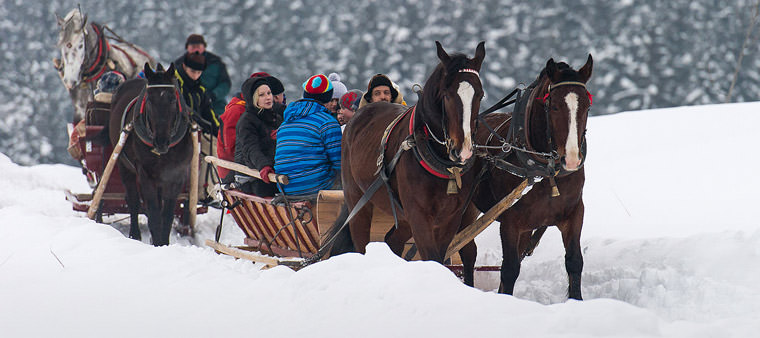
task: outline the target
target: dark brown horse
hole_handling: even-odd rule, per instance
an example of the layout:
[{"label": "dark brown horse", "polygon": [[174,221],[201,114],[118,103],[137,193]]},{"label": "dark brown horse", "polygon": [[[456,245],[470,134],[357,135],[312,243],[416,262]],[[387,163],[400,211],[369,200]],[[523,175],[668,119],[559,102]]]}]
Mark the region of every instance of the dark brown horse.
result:
[{"label": "dark brown horse", "polygon": [[[585,151],[585,139],[586,123],[591,102],[591,96],[585,86],[591,75],[593,62],[590,54],[587,63],[577,72],[564,63],[555,63],[553,59],[549,60],[537,79],[525,92],[525,96],[517,102],[514,114],[492,114],[486,118],[486,122],[499,135],[494,135],[486,128],[479,128],[476,138],[477,144],[494,146],[481,164],[490,166],[484,181],[479,184],[473,201],[482,212],[487,211],[523,181],[524,177],[544,177],[514,205],[496,219],[500,222],[503,255],[500,292],[512,294],[519,273],[522,258],[530,253],[547,226],[556,225],[561,232],[566,252],[565,265],[569,279],[569,298],[581,299],[581,275],[583,264],[580,241],[584,212],[582,195],[585,178],[583,166]],[[559,196],[553,187],[555,181]]]},{"label": "dark brown horse", "polygon": [[[443,262],[446,250],[462,221],[468,187],[472,187],[474,176],[468,169],[472,165],[473,145],[472,138],[483,92],[479,72],[485,53],[484,42],[478,44],[474,59],[461,54],[447,54],[440,43],[436,42],[439,63],[425,83],[418,102],[412,109],[402,105],[383,102],[369,104],[360,110],[348,124],[343,135],[342,148],[342,178],[346,204],[349,210],[357,204],[378,175],[388,175],[387,190],[374,194],[368,204],[359,211],[349,224],[350,236],[356,251],[364,253],[370,238],[370,223],[374,206],[389,214],[397,212],[399,225],[386,235],[386,241],[394,252],[401,255],[405,241],[413,236],[422,259]],[[398,154],[395,170],[389,171],[390,164]]]},{"label": "dark brown horse", "polygon": [[188,179],[193,147],[190,132],[188,111],[181,99],[175,81],[173,64],[166,70],[159,64],[155,73],[146,62],[144,69],[146,79],[133,79],[122,84],[113,96],[109,133],[111,141],[114,145],[118,142],[120,131],[127,125],[132,124],[134,131],[125,144],[118,162],[120,175],[126,190],[126,199],[131,217],[130,238],[141,240],[141,235],[138,224],[138,215],[143,201],[154,246],[169,245],[169,238],[178,196],[185,186]]}]

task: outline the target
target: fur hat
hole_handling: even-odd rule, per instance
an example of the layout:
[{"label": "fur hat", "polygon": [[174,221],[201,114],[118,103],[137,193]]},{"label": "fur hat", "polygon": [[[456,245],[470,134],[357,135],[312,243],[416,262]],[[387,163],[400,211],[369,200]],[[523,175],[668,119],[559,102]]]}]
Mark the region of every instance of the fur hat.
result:
[{"label": "fur hat", "polygon": [[207,46],[207,45],[203,36],[199,34],[190,34],[186,40],[185,48],[186,48],[191,44],[202,44],[205,46],[203,47]]},{"label": "fur hat", "polygon": [[199,53],[194,53],[190,54],[186,52],[183,59],[183,64],[192,69],[196,70],[201,71],[205,70],[206,65],[206,61],[204,56]]},{"label": "fur hat", "polygon": [[270,85],[265,77],[251,77],[245,81],[242,85],[241,90],[246,106],[249,110],[253,110],[256,106],[253,101],[254,93],[260,86],[265,85]]},{"label": "fur hat", "polygon": [[96,89],[95,87],[94,94],[96,95],[100,93],[111,93],[115,92],[119,85],[125,81],[126,79],[124,75],[117,71],[110,71],[105,73],[98,79]]},{"label": "fur hat", "polygon": [[382,86],[387,86],[390,88],[391,96],[391,102],[394,102],[398,96],[398,91],[395,87],[390,79],[386,75],[382,74],[377,74],[373,76],[368,85],[368,89],[364,96],[364,97],[367,102],[371,102],[372,92],[375,87]]},{"label": "fur hat", "polygon": [[362,93],[360,90],[356,89],[349,91],[341,97],[339,101],[342,108],[347,109],[354,111],[358,109]]},{"label": "fur hat", "polygon": [[304,98],[310,98],[322,103],[327,103],[332,99],[333,93],[333,86],[328,77],[323,74],[318,74],[310,77],[302,86],[304,90],[303,95]]},{"label": "fur hat", "polygon": [[328,77],[333,86],[334,91],[333,94],[333,99],[340,99],[343,95],[347,93],[347,88],[340,80],[340,76],[336,73],[329,73]]},{"label": "fur hat", "polygon": [[268,76],[264,78],[266,78],[268,82],[273,95],[278,95],[284,92],[285,90],[283,85],[280,80],[273,76]]}]

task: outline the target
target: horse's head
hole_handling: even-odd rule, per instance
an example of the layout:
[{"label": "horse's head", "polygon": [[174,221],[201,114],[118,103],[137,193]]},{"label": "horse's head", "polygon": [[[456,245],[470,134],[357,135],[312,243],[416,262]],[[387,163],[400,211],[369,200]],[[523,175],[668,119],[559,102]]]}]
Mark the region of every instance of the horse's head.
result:
[{"label": "horse's head", "polygon": [[442,102],[442,115],[439,121],[428,121],[429,124],[440,126],[444,135],[446,146],[449,152],[449,156],[452,161],[465,162],[473,156],[473,136],[482,97],[484,93],[479,74],[485,54],[484,41],[477,44],[475,56],[471,58],[459,53],[449,55],[443,48],[440,42],[436,41],[437,55],[441,62],[434,73],[440,72],[438,88],[434,93],[436,102]]},{"label": "horse's head", "polygon": [[144,127],[153,144],[153,152],[158,155],[162,155],[168,152],[169,148],[181,140],[186,132],[188,117],[183,111],[182,101],[176,83],[173,63],[165,72],[162,65],[158,64],[155,73],[147,62],[144,67],[144,73],[148,83],[145,90],[145,94],[140,105],[140,110],[135,118],[138,124],[141,124],[140,128]]},{"label": "horse's head", "polygon": [[82,14],[80,10],[74,9],[67,14],[64,19],[56,14],[57,21],[60,29],[57,45],[60,49],[63,62],[63,82],[67,89],[70,89],[77,85],[80,79],[81,70],[86,56],[87,24],[87,16]]},{"label": "horse's head", "polygon": [[580,70],[576,71],[563,62],[555,63],[553,59],[548,60],[543,73],[548,84],[543,92],[544,109],[548,114],[552,140],[565,170],[572,171],[578,170],[582,162],[582,156],[581,149],[584,138],[589,109],[592,103],[592,96],[587,90],[585,85],[591,76],[593,63],[591,55],[589,55],[586,63]]}]

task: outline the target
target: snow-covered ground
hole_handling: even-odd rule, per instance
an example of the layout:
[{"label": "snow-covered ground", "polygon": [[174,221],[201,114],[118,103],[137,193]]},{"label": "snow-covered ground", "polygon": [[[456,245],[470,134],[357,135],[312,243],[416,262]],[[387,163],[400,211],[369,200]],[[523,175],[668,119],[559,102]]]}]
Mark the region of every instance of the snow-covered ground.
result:
[{"label": "snow-covered ground", "polygon": [[[216,209],[199,217],[199,231],[194,239],[172,236],[172,245],[158,248],[126,238],[125,220],[113,226],[94,223],[75,211],[64,199],[63,190],[89,191],[78,168],[61,165],[18,166],[0,154],[0,287],[0,336],[9,337],[257,336],[262,337],[532,337],[576,337],[599,336],[626,337],[752,337],[760,333],[760,222],[755,218],[760,186],[755,171],[760,162],[754,149],[760,102],[630,112],[589,119],[585,225],[582,240],[585,263],[583,278],[584,302],[566,301],[566,280],[560,236],[556,230],[549,230],[533,256],[525,259],[514,297],[496,294],[496,273],[478,273],[476,290],[465,286],[445,268],[430,262],[406,262],[394,256],[384,244],[371,244],[366,255],[350,254],[335,257],[296,272],[284,267],[262,270],[256,265],[215,254],[211,249],[193,244],[212,237],[220,215]],[[499,264],[498,228],[495,224],[478,237],[480,264]],[[230,217],[226,217],[222,242],[240,245],[243,236]],[[144,226],[144,242],[150,241]]]}]

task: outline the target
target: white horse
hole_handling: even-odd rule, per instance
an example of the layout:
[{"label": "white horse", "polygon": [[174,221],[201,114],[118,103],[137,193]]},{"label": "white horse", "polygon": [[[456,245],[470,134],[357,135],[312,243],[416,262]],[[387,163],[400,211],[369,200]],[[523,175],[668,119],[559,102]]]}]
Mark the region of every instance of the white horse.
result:
[{"label": "white horse", "polygon": [[75,108],[73,121],[75,125],[84,118],[85,111],[87,104],[93,100],[93,92],[98,78],[107,71],[119,71],[128,79],[136,77],[146,62],[155,67],[155,60],[139,47],[119,39],[106,35],[103,25],[96,23],[88,23],[87,15],[83,15],[79,9],[73,9],[63,18],[55,14],[60,28],[59,37],[57,45],[61,52],[61,59],[54,59],[54,66],[58,71],[64,85],[69,93]]}]

